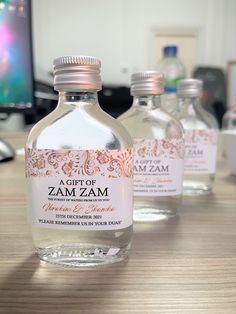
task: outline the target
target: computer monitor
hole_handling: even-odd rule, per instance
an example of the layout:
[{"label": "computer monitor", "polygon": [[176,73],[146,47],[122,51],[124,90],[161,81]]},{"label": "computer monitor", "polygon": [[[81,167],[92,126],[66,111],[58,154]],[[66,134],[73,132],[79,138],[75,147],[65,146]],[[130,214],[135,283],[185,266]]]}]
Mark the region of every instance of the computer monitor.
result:
[{"label": "computer monitor", "polygon": [[31,25],[31,4],[30,0],[0,0],[0,112],[10,113],[13,112],[20,112],[24,113],[34,111],[34,91],[32,46]]}]

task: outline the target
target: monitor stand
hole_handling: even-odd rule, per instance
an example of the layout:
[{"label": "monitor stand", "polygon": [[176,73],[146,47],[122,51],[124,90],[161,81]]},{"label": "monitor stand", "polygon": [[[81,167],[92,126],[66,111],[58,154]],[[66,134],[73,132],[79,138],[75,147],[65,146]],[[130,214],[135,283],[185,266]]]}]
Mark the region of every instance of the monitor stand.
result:
[{"label": "monitor stand", "polygon": [[[10,113],[12,114],[1,112],[0,115],[0,131],[2,132],[15,131],[23,130],[24,124],[24,116],[20,113]],[[16,152],[14,148],[6,141],[1,138],[0,139],[0,162],[10,161],[11,160],[15,158],[16,154]]]}]

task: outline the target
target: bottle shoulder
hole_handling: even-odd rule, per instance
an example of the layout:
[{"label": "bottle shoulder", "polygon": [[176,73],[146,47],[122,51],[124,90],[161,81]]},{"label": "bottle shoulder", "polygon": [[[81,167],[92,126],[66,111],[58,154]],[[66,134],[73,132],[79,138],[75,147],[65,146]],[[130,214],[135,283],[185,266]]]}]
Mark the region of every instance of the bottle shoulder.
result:
[{"label": "bottle shoulder", "polygon": [[132,139],[121,123],[107,114],[97,105],[88,105],[80,108],[68,106],[57,108],[50,114],[35,125],[31,131],[26,146],[31,147],[45,149],[73,149],[77,150],[90,149],[120,149],[132,147]]},{"label": "bottle shoulder", "polygon": [[168,134],[170,134],[170,129],[172,135],[177,137],[181,137],[183,133],[183,129],[181,124],[172,116],[161,108],[157,108],[153,110],[142,110],[136,109],[130,110],[125,114],[119,117],[119,119],[126,128],[130,133],[133,138],[143,138],[141,137],[150,138],[163,138],[168,137]]},{"label": "bottle shoulder", "polygon": [[141,123],[145,123],[147,118],[153,119],[150,121],[156,122],[160,122],[167,123],[171,120],[175,121],[178,125],[178,122],[174,116],[168,113],[165,109],[161,107],[152,109],[145,108],[145,109],[140,108],[137,106],[133,108],[131,108],[123,114],[118,117],[118,120],[122,122],[128,120],[133,120],[137,121],[137,120]]},{"label": "bottle shoulder", "polygon": [[188,110],[182,110],[184,111],[178,110],[174,110],[173,114],[177,120],[181,123],[184,129],[218,129],[218,123],[215,117],[210,113],[203,108],[201,107],[202,108],[198,108],[198,110],[194,111],[192,109]]}]

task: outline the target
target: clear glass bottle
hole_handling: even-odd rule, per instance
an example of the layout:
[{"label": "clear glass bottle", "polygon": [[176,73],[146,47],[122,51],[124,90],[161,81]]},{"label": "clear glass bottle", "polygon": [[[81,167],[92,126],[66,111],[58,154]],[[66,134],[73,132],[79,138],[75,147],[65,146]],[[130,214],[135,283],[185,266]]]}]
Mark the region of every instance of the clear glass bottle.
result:
[{"label": "clear glass bottle", "polygon": [[185,78],[186,74],[185,68],[183,63],[178,57],[178,47],[174,45],[172,46],[167,46],[163,47],[163,57],[157,66],[157,70],[161,71],[164,76],[164,87],[165,93],[161,96],[162,100],[162,105],[165,111],[171,113],[176,108],[177,104],[176,85],[178,80]]},{"label": "clear glass bottle", "polygon": [[178,208],[181,202],[183,170],[183,151],[184,147],[183,136],[183,130],[181,124],[162,109],[161,104],[160,96],[163,92],[163,75],[157,71],[146,71],[133,74],[131,78],[131,93],[134,97],[132,107],[125,113],[118,118],[130,133],[134,141],[134,221],[156,221],[166,219],[175,215]]},{"label": "clear glass bottle", "polygon": [[100,108],[97,98],[97,91],[101,89],[100,66],[100,61],[96,58],[84,56],[69,56],[59,58],[54,61],[54,81],[55,89],[59,91],[59,100],[57,108],[33,127],[28,138],[26,146],[26,172],[28,192],[29,221],[32,225],[33,238],[37,253],[42,260],[53,263],[71,266],[92,266],[111,263],[122,260],[128,256],[131,242],[133,209],[132,198],[132,181],[133,163],[132,140],[123,126],[117,121],[108,115]]},{"label": "clear glass bottle", "polygon": [[218,132],[218,126],[217,121],[213,115],[204,110],[201,104],[201,98],[203,91],[203,83],[201,80],[193,79],[184,79],[177,82],[177,94],[179,98],[178,106],[173,114],[181,123],[185,131],[185,153],[184,172],[183,195],[193,195],[209,193],[212,189],[215,175]]},{"label": "clear glass bottle", "polygon": [[226,111],[223,117],[222,124],[222,129],[227,130],[232,130],[236,129],[236,106],[233,107]]},{"label": "clear glass bottle", "polygon": [[222,130],[223,132],[221,134],[221,142],[219,146],[221,147],[222,151],[222,157],[227,159],[226,149],[225,144],[226,139],[224,139],[224,138],[228,132],[235,132],[236,128],[236,106],[232,106],[234,107],[229,108],[225,113],[222,120]]}]

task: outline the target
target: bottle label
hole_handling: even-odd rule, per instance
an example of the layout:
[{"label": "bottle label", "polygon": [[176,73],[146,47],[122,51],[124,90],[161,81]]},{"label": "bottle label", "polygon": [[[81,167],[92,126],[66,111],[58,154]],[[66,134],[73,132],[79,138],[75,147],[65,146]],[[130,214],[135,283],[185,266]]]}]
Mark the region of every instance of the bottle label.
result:
[{"label": "bottle label", "polygon": [[115,150],[83,150],[79,151],[71,150],[47,150],[26,148],[26,177],[28,192],[28,218],[30,223],[39,227],[74,230],[110,230],[126,228],[132,224],[132,214],[133,206],[132,202],[133,188],[133,182],[132,178],[133,170],[133,153],[132,149]]},{"label": "bottle label", "polygon": [[164,84],[164,89],[166,93],[176,93],[176,91],[177,81],[183,78],[184,77],[175,77],[177,78],[169,79],[165,79]]},{"label": "bottle label", "polygon": [[216,168],[217,148],[218,130],[214,129],[207,129],[203,130],[185,130],[185,151],[184,170],[185,174],[214,174]]},{"label": "bottle label", "polygon": [[152,197],[159,196],[167,196],[178,195],[182,193],[183,168],[184,148],[184,143],[183,139],[168,139],[164,140],[150,139],[134,139],[134,196],[148,196]]}]

